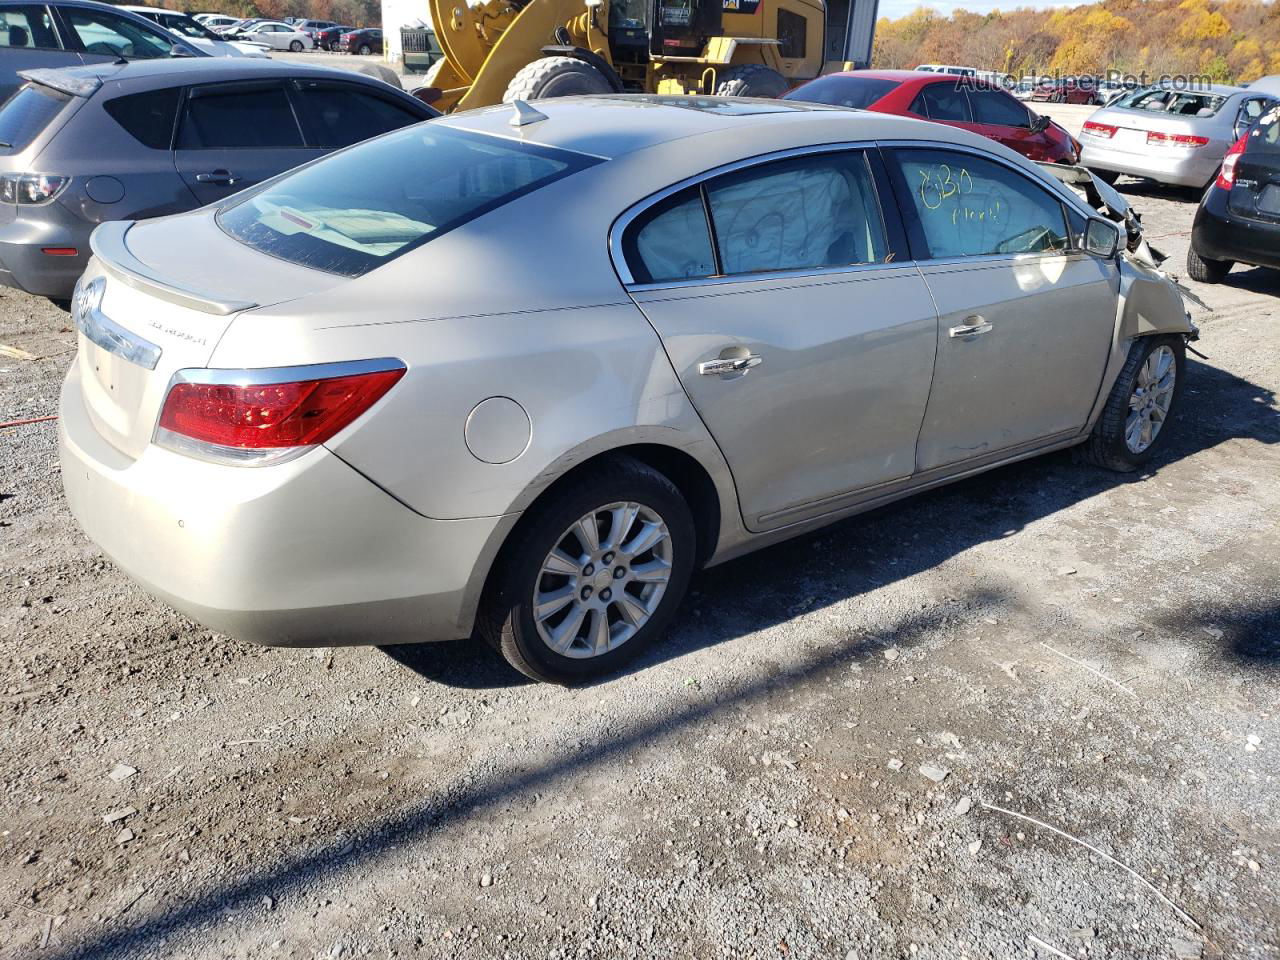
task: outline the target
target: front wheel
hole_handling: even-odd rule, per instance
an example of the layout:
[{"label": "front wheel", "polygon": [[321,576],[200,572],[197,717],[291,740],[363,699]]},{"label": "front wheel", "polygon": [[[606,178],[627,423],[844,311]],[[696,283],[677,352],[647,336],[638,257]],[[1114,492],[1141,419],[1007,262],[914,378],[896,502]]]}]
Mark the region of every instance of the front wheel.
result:
[{"label": "front wheel", "polygon": [[1185,340],[1180,336],[1142,337],[1132,344],[1126,362],[1113,386],[1102,414],[1084,447],[1084,456],[1096,465],[1120,472],[1134,471],[1151,459],[1168,438],[1181,394],[1185,367]]},{"label": "front wheel", "polygon": [[301,41],[295,40],[290,42],[289,47],[290,51],[297,53],[303,51],[304,47]]},{"label": "front wheel", "polygon": [[357,49],[357,54],[361,56],[369,56],[372,52],[371,46],[367,44],[363,44]]},{"label": "front wheel", "polygon": [[621,457],[590,470],[537,506],[508,548],[481,603],[479,631],[519,671],[536,680],[561,684],[579,683],[612,673],[665,633],[686,590],[693,567],[696,539],[690,507],[668,478],[637,460]]}]

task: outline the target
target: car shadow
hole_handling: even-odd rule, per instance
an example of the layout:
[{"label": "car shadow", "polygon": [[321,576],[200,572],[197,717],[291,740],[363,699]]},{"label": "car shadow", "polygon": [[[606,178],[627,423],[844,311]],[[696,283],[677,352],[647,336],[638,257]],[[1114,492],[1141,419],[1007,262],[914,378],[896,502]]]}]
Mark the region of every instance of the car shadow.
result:
[{"label": "car shadow", "polygon": [[[1140,473],[1118,474],[1077,462],[1070,450],[1038,457],[972,477],[847,520],[697,574],[680,613],[666,638],[632,662],[625,670],[631,673],[790,620],[928,570],[980,543],[1012,536],[1036,521],[1124,484],[1140,483],[1169,464],[1238,437],[1269,444],[1280,443],[1280,417],[1274,392],[1189,357],[1181,409],[1198,413],[1181,419],[1161,453]],[[384,648],[390,657],[430,681],[463,688],[510,686],[528,682],[480,641]]]},{"label": "car shadow", "polygon": [[1115,185],[1116,189],[1127,196],[1138,196],[1155,199],[1163,199],[1172,201],[1199,204],[1205,190],[1200,188],[1163,184],[1154,180],[1121,176]]}]

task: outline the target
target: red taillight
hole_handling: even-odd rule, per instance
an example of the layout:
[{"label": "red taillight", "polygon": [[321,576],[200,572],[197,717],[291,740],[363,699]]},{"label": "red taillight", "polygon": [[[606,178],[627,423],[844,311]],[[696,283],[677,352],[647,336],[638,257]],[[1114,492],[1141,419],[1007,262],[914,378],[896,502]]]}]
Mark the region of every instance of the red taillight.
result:
[{"label": "red taillight", "polygon": [[1086,121],[1083,126],[1082,132],[1092,136],[1096,136],[1109,139],[1113,137],[1118,130],[1118,126],[1091,121]]},{"label": "red taillight", "polygon": [[283,451],[299,452],[303,449],[327,441],[367,410],[405,374],[403,364],[392,368],[309,379],[288,379],[269,383],[271,371],[255,371],[247,378],[244,371],[225,371],[227,380],[219,380],[219,371],[200,371],[190,380],[179,379],[170,387],[159,421],[156,440],[163,446],[203,456],[229,454],[225,459],[246,463],[277,459],[251,456],[252,451],[277,454]]},{"label": "red taillight", "polygon": [[1160,146],[1185,147],[1200,147],[1209,144],[1209,138],[1186,134],[1170,134],[1157,131],[1150,131],[1147,136],[1147,145]]},{"label": "red taillight", "polygon": [[1236,167],[1247,148],[1248,133],[1236,141],[1225,155],[1219,172],[1215,181],[1215,186],[1225,190],[1231,190],[1234,184]]}]

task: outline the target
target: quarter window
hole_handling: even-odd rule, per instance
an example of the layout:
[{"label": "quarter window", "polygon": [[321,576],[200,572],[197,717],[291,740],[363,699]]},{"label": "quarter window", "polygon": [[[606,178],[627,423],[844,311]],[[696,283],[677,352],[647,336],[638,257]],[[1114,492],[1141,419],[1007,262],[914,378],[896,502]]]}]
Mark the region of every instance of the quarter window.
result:
[{"label": "quarter window", "polygon": [[180,88],[169,88],[114,98],[104,103],[105,110],[122,127],[138,141],[149,148],[168,150],[171,146]]},{"label": "quarter window", "polygon": [[624,253],[637,283],[676,281],[711,276],[717,272],[700,188],[692,187],[670,197],[646,211],[629,226],[624,239]]},{"label": "quarter window", "polygon": [[894,156],[903,187],[915,212],[928,258],[938,258],[1061,251],[1067,248],[1067,233],[1062,204],[1058,199],[1026,177],[1006,167],[971,154],[939,150],[897,150]]},{"label": "quarter window", "polygon": [[782,160],[717,178],[706,186],[722,273],[729,275],[883,262],[887,254],[887,242],[866,160],[861,152],[842,152]]}]

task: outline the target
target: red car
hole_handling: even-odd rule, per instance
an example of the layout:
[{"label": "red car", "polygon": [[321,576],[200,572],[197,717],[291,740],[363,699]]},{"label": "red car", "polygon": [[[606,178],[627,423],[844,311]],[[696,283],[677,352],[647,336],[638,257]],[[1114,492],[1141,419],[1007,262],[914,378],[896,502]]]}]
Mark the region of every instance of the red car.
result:
[{"label": "red car", "polygon": [[1035,161],[1076,163],[1081,146],[1061,126],[1035,113],[1001,88],[972,78],[913,71],[887,70],[861,70],[824,75],[788,92],[782,99],[828,104],[925,119],[965,129],[997,141]]},{"label": "red car", "polygon": [[1082,104],[1101,104],[1099,85],[1094,78],[1087,76],[1078,77],[1046,78],[1033,88],[1031,95],[1032,101]]}]

